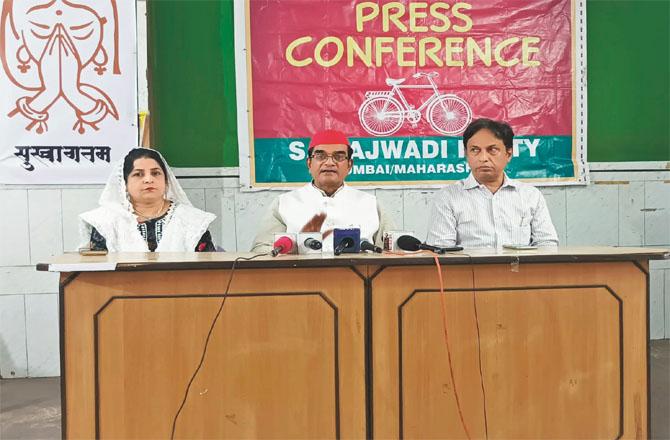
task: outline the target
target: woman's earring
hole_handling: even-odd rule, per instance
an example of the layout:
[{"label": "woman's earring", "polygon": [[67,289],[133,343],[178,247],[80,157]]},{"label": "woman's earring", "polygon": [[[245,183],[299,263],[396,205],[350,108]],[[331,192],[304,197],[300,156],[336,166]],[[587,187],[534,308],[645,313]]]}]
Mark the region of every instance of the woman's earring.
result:
[{"label": "woman's earring", "polygon": [[105,66],[108,61],[108,56],[104,46],[101,45],[99,49],[96,53],[94,57],[93,61],[96,66],[94,69],[100,76],[107,70]]},{"label": "woman's earring", "polygon": [[18,69],[23,73],[25,73],[32,67],[28,64],[30,60],[30,55],[24,43],[18,48],[16,56],[19,62]]}]

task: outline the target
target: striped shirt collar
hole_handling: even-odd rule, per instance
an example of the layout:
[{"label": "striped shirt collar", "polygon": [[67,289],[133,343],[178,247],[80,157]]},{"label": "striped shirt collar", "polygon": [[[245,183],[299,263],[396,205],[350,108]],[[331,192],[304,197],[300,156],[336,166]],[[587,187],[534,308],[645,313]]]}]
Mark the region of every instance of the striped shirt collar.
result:
[{"label": "striped shirt collar", "polygon": [[[462,181],[463,187],[466,191],[467,190],[479,187],[487,188],[484,184],[479,183],[471,172],[467,178]],[[504,173],[504,178],[503,183],[500,188],[508,187],[518,188],[518,184],[515,180],[508,177],[506,173]]]}]

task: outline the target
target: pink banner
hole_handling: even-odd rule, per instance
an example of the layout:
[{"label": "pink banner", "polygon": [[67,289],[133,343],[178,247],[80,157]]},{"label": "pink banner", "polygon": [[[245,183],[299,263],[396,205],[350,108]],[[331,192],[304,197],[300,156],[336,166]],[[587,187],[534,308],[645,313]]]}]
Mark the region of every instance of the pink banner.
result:
[{"label": "pink banner", "polygon": [[[249,17],[251,112],[251,156],[254,161],[254,139],[304,139],[322,128],[335,128],[360,139],[437,137],[444,136],[459,137],[471,119],[483,117],[507,121],[520,136],[557,139],[572,150],[561,154],[565,160],[574,161],[580,148],[574,134],[578,115],[575,109],[577,87],[575,6],[572,0],[481,0],[469,3],[338,0],[250,0],[247,4]],[[581,172],[573,162],[571,172],[545,173],[542,177],[580,178]]]}]

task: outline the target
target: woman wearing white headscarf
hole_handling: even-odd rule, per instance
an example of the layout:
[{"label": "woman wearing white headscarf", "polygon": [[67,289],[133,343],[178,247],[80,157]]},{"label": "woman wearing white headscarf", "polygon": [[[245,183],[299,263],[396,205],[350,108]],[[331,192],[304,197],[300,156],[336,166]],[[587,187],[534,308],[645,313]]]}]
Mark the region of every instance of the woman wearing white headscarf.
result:
[{"label": "woman wearing white headscarf", "polygon": [[193,207],[171,170],[156,150],[137,148],[130,151],[123,160],[115,165],[99,200],[100,207],[79,215],[81,221],[80,230],[83,246],[95,250],[107,250],[111,252],[170,252],[215,251],[208,228],[216,216]]}]

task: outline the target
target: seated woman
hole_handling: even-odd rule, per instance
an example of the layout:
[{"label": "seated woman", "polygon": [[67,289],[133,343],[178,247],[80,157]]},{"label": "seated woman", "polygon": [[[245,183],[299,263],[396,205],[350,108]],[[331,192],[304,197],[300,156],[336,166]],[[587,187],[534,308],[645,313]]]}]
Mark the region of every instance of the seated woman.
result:
[{"label": "seated woman", "polygon": [[193,207],[171,170],[156,150],[137,148],[130,151],[123,161],[115,166],[99,199],[99,207],[80,215],[80,231],[84,246],[94,250],[107,250],[111,252],[185,252],[194,251],[198,252],[215,250],[208,227],[216,216]]}]

